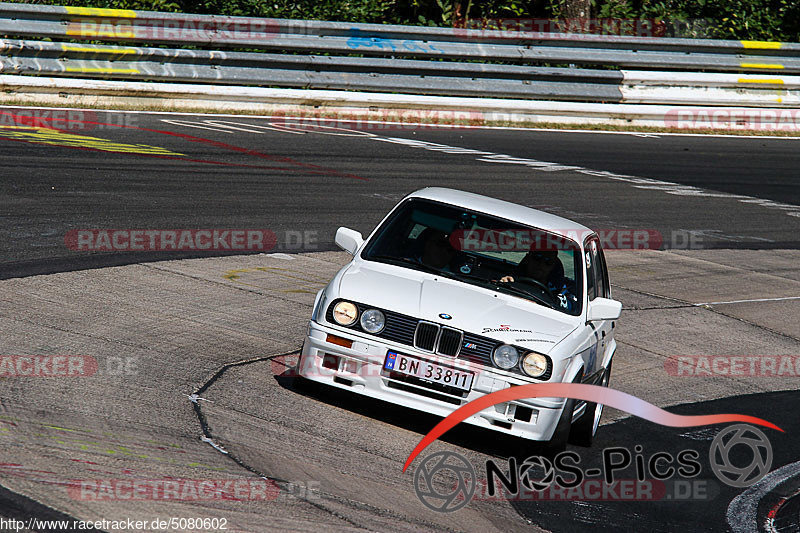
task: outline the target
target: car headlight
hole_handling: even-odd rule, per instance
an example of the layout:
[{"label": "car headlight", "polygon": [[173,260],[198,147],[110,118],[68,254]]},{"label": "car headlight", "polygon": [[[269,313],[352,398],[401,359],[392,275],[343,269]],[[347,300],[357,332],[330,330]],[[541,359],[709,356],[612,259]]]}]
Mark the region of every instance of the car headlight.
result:
[{"label": "car headlight", "polygon": [[517,365],[519,358],[519,353],[515,347],[508,345],[502,345],[494,350],[492,357],[495,365],[503,369],[510,369]]},{"label": "car headlight", "polygon": [[548,362],[547,357],[541,354],[533,352],[529,352],[523,359],[522,364],[522,370],[528,375],[534,377],[540,377],[548,370]]},{"label": "car headlight", "polygon": [[335,306],[333,310],[333,318],[336,323],[343,326],[349,326],[353,324],[358,317],[358,309],[354,303],[346,301],[340,301]]},{"label": "car headlight", "polygon": [[380,310],[374,309],[370,309],[361,314],[360,322],[362,329],[367,332],[372,334],[376,334],[382,331],[385,325],[385,316]]}]

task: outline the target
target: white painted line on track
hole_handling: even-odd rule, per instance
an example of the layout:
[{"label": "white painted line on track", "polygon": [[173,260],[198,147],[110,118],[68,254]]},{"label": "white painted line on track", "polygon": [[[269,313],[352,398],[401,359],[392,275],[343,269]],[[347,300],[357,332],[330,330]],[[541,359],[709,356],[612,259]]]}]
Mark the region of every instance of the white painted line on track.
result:
[{"label": "white painted line on track", "polygon": [[208,130],[226,133],[234,133],[230,129],[226,129],[211,127],[207,125],[203,125],[204,123],[192,121],[186,121],[170,120],[162,119],[161,122],[167,123],[172,125],[199,129]]},{"label": "white painted line on track", "polygon": [[388,124],[406,126],[419,126],[425,128],[435,128],[455,130],[461,129],[470,130],[482,129],[493,130],[524,131],[559,133],[602,134],[611,135],[625,135],[649,138],[656,138],[668,136],[724,138],[784,140],[800,141],[800,136],[756,135],[741,135],[717,133],[713,134],[700,133],[656,132],[651,134],[633,131],[623,131],[557,128],[530,128],[510,126],[491,126],[448,124],[351,119],[329,119],[312,117],[288,115],[268,115],[190,112],[126,110],[71,107],[26,106],[12,105],[0,105],[0,109],[23,109],[66,110],[90,112],[117,113],[195,117],[222,117],[275,120],[323,120],[345,122],[360,124]]},{"label": "white painted line on track", "polygon": [[[207,114],[139,111],[103,110],[104,112],[203,117],[203,116],[224,117],[237,117],[255,119],[272,118],[281,120],[283,125],[269,123],[272,127],[281,132],[300,134],[309,132],[332,135],[353,136],[363,136],[379,141],[410,145],[418,148],[455,154],[471,154],[487,156],[477,160],[485,162],[517,164],[547,172],[570,170],[593,176],[632,183],[634,187],[642,189],[659,190],[669,194],[683,196],[729,198],[745,203],[782,211],[787,215],[800,218],[800,206],[747,196],[706,190],[696,187],[666,181],[588,169],[578,166],[566,165],[464,148],[421,141],[379,136],[372,133],[344,128],[318,125],[313,129],[298,129],[308,126],[308,117],[300,117],[291,120],[288,116]],[[235,130],[263,133],[259,131],[245,130],[227,125],[222,125],[227,121],[209,121],[207,118],[204,122],[161,119],[163,123],[229,133]],[[464,126],[469,129],[500,129],[522,131],[537,131],[555,133],[561,132],[576,133],[607,133],[659,137],[639,132],[612,132],[592,130],[533,129],[525,128]],[[340,120],[340,122],[411,125],[452,129],[462,126],[396,122],[347,120]],[[50,110],[54,109],[79,110],[97,112],[97,110],[86,110],[79,108],[60,108],[13,106],[0,106],[0,108],[19,109],[39,109]],[[730,135],[667,134],[658,135],[681,135],[737,138],[742,136]],[[784,139],[799,139],[794,137],[750,136],[745,138]],[[312,120],[330,123],[333,119],[315,118]],[[323,132],[318,129],[338,130],[338,132]],[[248,124],[247,126],[269,129],[268,127]],[[209,123],[222,127],[210,127]]]},{"label": "white painted line on track", "polygon": [[630,183],[633,187],[661,191],[665,193],[680,196],[705,197],[732,199],[744,203],[782,211],[786,215],[800,218],[800,206],[771,201],[748,196],[708,190],[693,186],[649,178],[645,178],[606,171],[598,171],[578,166],[566,165],[533,159],[517,157],[503,154],[497,154],[442,144],[412,139],[374,136],[372,140],[397,144],[430,151],[457,154],[466,154],[481,155],[476,160],[491,163],[502,163],[523,165],[538,171],[551,172],[568,170],[592,176]]},{"label": "white painted line on track", "polygon": [[[313,124],[304,124],[294,119],[290,121],[283,121],[283,125],[279,125],[273,122],[269,124],[278,128],[284,128],[287,132],[294,133],[315,133],[327,135],[356,137],[360,136],[367,137],[375,136],[375,134],[341,127]],[[293,128],[311,128],[309,129],[291,129]],[[321,130],[336,130],[334,131],[319,131]]]},{"label": "white painted line on track", "polygon": [[[539,171],[552,172],[568,170],[592,176],[631,183],[634,188],[659,191],[676,196],[732,199],[744,203],[781,211],[786,215],[800,218],[800,206],[748,196],[709,190],[673,182],[614,173],[609,171],[598,171],[582,167],[513,156],[418,140],[393,137],[383,137],[370,133],[329,126],[317,126],[303,131],[325,134],[339,135],[366,136],[373,140],[409,146],[413,148],[421,148],[429,151],[480,156],[475,160],[483,162],[522,165]],[[338,130],[351,133],[333,133],[317,131],[322,128]],[[285,126],[303,126],[303,124],[288,123],[283,118]],[[178,121],[161,120],[172,124]]]},{"label": "white painted line on track", "polygon": [[796,300],[800,300],[800,296],[792,296],[788,297],[765,298],[755,299],[748,299],[725,301],[709,302],[693,304],[695,306],[719,305],[732,304],[745,303],[768,302],[779,301]]},{"label": "white painted line on track", "polygon": [[[236,125],[230,125],[236,123],[226,123],[225,121],[205,120],[201,124],[206,124],[213,127],[217,127],[233,131],[239,131],[249,133],[263,134],[265,131],[260,131],[256,129],[248,128],[243,128]],[[267,129],[273,129],[272,127]]]},{"label": "white painted line on track", "polygon": [[[301,131],[289,130],[280,126],[276,126],[275,124],[270,124],[270,126],[266,126],[255,124],[243,123],[221,120],[216,121],[210,120],[205,120],[202,122],[219,125],[221,127],[235,129],[230,124],[255,128],[262,130],[279,131],[277,132],[297,134],[302,135],[308,133],[305,131]],[[253,130],[242,130],[260,134],[264,133],[263,131]]]},{"label": "white painted line on track", "polygon": [[[253,124],[243,123],[221,120],[204,120],[203,123],[236,131],[241,131],[251,133],[262,134],[266,133],[262,130],[285,132],[287,131],[276,127]],[[306,132],[288,131],[288,133],[303,134]],[[240,126],[245,126],[244,128]]]}]

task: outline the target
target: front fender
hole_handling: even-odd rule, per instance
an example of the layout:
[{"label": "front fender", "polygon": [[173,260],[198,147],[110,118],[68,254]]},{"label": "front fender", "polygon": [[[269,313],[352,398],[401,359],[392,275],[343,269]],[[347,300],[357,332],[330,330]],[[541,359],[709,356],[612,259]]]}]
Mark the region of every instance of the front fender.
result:
[{"label": "front fender", "polygon": [[613,338],[610,344],[606,351],[606,355],[604,360],[602,363],[602,368],[608,368],[609,365],[615,353],[617,346],[616,340]]},{"label": "front fender", "polygon": [[571,360],[569,364],[562,380],[563,383],[573,383],[579,374],[583,375],[585,374],[584,369],[583,359],[579,353],[574,355]]}]

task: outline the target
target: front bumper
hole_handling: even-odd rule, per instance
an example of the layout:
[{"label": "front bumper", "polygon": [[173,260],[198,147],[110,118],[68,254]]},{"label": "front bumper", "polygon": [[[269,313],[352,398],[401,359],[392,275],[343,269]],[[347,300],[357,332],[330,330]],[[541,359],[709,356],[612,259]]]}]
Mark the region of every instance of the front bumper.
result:
[{"label": "front bumper", "polygon": [[[334,328],[311,321],[296,371],[304,378],[359,394],[444,417],[468,402],[509,386],[534,383],[521,377],[517,378],[492,369],[456,359],[444,358],[416,350],[410,347],[356,334],[351,330]],[[500,404],[484,410],[466,419],[466,423],[527,439],[543,441],[551,439],[564,405],[564,399],[536,398]],[[463,396],[454,391],[445,391],[391,377],[382,370],[388,350],[435,361],[440,364],[475,373],[471,390]],[[327,341],[328,334],[354,341],[350,348]]]}]

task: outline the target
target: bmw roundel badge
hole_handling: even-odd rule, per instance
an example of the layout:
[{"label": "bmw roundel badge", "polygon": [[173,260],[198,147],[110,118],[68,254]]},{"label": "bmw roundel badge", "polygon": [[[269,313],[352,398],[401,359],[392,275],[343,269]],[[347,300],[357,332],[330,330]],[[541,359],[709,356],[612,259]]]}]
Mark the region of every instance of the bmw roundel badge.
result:
[{"label": "bmw roundel badge", "polygon": [[450,320],[452,317],[451,315],[444,313],[440,313],[438,316],[442,319],[446,320]]}]

